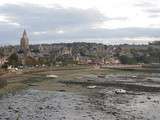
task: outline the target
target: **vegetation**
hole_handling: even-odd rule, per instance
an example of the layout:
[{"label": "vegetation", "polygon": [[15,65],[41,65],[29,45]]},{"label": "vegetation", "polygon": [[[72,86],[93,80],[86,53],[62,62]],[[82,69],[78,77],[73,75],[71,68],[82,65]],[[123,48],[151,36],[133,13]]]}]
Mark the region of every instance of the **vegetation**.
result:
[{"label": "vegetation", "polygon": [[122,64],[137,64],[137,62],[135,58],[133,57],[131,57],[126,55],[123,55],[119,56],[119,58]]},{"label": "vegetation", "polygon": [[15,66],[19,65],[18,55],[15,53],[14,53],[10,55],[8,59],[8,64],[11,65]]},{"label": "vegetation", "polygon": [[6,63],[2,65],[1,68],[5,70],[8,68],[8,63]]},{"label": "vegetation", "polygon": [[134,58],[137,62],[138,63],[160,63],[160,49],[156,48],[149,46],[151,47],[149,47],[145,50],[140,50],[132,49],[131,52]]},{"label": "vegetation", "polygon": [[0,58],[5,56],[4,55],[4,54],[1,50],[0,52]]},{"label": "vegetation", "polygon": [[160,45],[160,41],[155,41],[153,42],[148,43],[151,45]]},{"label": "vegetation", "polygon": [[[140,49],[134,48],[129,49],[127,53],[123,54],[125,53],[118,55],[120,56],[117,56],[123,65],[124,64],[134,64],[143,63],[147,64],[154,63],[160,63],[160,46],[159,48],[157,47],[152,46],[149,46],[145,47],[145,49],[143,48],[138,48]],[[122,50],[121,52],[123,52]]]}]

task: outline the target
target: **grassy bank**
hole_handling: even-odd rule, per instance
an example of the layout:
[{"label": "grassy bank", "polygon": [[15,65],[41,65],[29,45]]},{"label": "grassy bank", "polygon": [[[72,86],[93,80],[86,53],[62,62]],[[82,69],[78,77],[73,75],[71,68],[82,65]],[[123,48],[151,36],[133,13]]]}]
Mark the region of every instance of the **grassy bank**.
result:
[{"label": "grassy bank", "polygon": [[20,90],[27,88],[27,85],[19,83],[12,83],[14,84],[9,84],[6,86],[0,89],[0,97],[4,96],[2,95],[7,95],[9,93],[14,93]]},{"label": "grassy bank", "polygon": [[[101,74],[107,75],[111,75],[121,74],[126,75],[131,73],[133,72],[117,70],[109,69],[95,69],[91,67],[83,66],[77,66],[73,67],[69,66],[70,67],[63,67],[39,69],[27,69],[21,72],[21,74],[11,73],[5,75],[0,77],[1,79],[6,80],[8,81],[8,85],[0,90],[0,95],[17,91],[24,89],[31,88],[33,88],[45,90],[57,90],[64,89],[62,88],[66,85],[59,83],[59,81],[66,81],[75,80],[87,75],[103,75]],[[59,77],[57,78],[47,78],[46,75],[51,75],[56,75]],[[68,89],[75,89],[75,86],[74,86],[71,88],[68,87]]]}]

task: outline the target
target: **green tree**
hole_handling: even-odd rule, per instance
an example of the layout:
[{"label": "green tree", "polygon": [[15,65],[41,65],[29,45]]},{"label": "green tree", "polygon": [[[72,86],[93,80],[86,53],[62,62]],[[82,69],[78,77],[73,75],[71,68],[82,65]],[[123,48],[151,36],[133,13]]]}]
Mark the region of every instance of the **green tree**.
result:
[{"label": "green tree", "polygon": [[10,65],[17,66],[19,64],[18,55],[15,53],[14,53],[10,55],[8,59],[8,64]]},{"label": "green tree", "polygon": [[137,64],[137,62],[135,58],[134,57],[130,57],[126,55],[122,55],[119,57],[119,61],[120,60],[122,64]]}]

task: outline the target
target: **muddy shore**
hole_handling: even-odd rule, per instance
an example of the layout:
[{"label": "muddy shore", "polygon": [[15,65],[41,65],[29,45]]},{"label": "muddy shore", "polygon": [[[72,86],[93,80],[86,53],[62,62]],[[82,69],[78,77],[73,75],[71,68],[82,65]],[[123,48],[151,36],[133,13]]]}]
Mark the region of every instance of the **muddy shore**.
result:
[{"label": "muddy shore", "polygon": [[[37,73],[31,76],[24,75],[25,77],[21,75],[17,77],[7,78],[13,82],[19,81],[24,84],[28,85],[27,89],[16,92],[13,94],[9,94],[0,98],[0,119],[5,120],[70,120],[159,120],[160,116],[159,114],[160,108],[160,74],[156,73],[155,74],[137,73],[109,72],[109,73],[103,70],[99,72],[91,70],[91,72],[88,70],[78,71],[75,70],[71,71],[56,72],[54,71]],[[127,92],[124,94],[116,94],[115,91],[117,89],[125,89]],[[46,74],[55,74],[59,76],[59,77],[55,79],[51,78],[46,78]],[[93,85],[97,87],[90,89],[87,87]],[[103,78],[98,76],[103,74]]]}]

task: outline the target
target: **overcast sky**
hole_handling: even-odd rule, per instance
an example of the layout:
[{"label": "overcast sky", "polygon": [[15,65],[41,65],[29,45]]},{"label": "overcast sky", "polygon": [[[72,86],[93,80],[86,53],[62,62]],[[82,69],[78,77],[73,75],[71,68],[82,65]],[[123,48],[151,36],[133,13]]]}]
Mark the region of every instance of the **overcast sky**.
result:
[{"label": "overcast sky", "polygon": [[160,40],[160,0],[4,0],[0,2],[0,44],[3,45],[14,44],[18,44],[22,33],[26,28],[31,44],[41,43],[74,42],[98,42],[106,44],[120,44],[124,43],[137,44],[145,44],[149,42],[149,41]]}]

